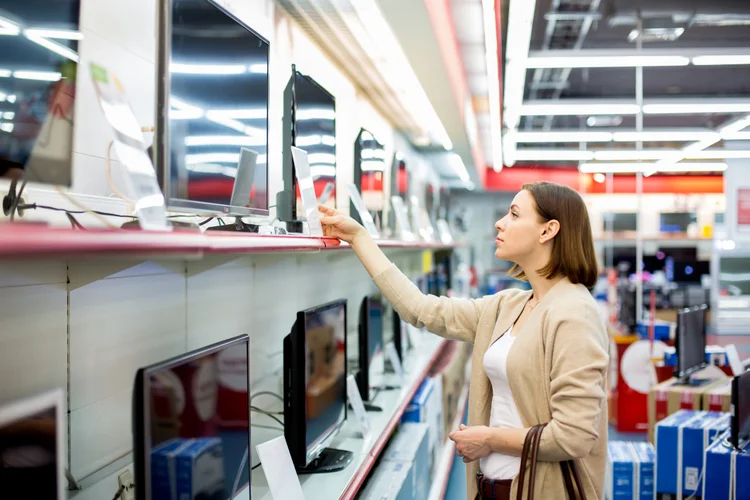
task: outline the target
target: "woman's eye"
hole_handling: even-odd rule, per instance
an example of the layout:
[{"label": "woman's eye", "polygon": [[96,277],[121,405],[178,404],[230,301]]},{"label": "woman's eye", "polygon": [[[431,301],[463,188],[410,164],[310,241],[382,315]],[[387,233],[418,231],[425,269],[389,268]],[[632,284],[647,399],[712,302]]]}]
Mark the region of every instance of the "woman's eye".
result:
[{"label": "woman's eye", "polygon": [[516,213],[512,212],[511,213],[511,214],[513,218],[517,218],[519,216]]}]

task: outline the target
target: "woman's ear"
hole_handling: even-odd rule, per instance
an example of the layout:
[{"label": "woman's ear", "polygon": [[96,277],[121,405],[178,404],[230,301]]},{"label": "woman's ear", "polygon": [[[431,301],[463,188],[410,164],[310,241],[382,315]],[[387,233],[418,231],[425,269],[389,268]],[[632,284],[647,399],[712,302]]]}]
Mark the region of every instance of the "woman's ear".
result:
[{"label": "woman's ear", "polygon": [[540,239],[540,243],[544,244],[551,240],[559,233],[560,225],[559,221],[554,219],[547,222],[544,227]]}]

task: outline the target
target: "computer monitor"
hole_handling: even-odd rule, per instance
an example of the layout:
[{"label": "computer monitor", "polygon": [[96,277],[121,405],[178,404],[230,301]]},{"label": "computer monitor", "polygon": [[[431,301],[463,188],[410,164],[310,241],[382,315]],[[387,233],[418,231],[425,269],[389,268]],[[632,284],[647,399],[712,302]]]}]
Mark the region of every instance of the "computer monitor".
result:
[{"label": "computer monitor", "polygon": [[731,404],[733,409],[731,417],[731,443],[737,450],[745,447],[748,440],[750,440],[750,372],[746,372],[736,377],[732,380]]},{"label": "computer monitor", "polygon": [[[406,328],[406,324],[395,309],[386,302],[386,311],[384,314],[384,324],[390,324],[392,335],[391,340],[393,343],[397,354],[402,363],[409,347],[409,345]],[[387,343],[389,339],[385,337],[384,342]]]},{"label": "computer monitor", "polygon": [[352,461],[352,452],[328,448],[346,420],[347,412],[346,382],[347,374],[346,347],[347,300],[339,300],[299,312],[291,332],[285,337],[283,346],[284,358],[283,376],[284,382],[284,433],[291,456],[298,473],[328,472],[342,469]]},{"label": "computer monitor", "polygon": [[[138,370],[135,380],[133,396],[133,448],[136,494],[136,500],[165,500],[189,495],[189,498],[233,499],[241,489],[251,486],[250,462],[249,339],[247,335],[241,335]],[[188,463],[187,468],[175,469],[175,464]]]},{"label": "computer monitor", "polygon": [[364,298],[361,304],[358,330],[359,350],[359,365],[357,375],[357,383],[362,399],[369,402],[373,400],[377,390],[376,383],[381,378],[384,371],[383,312],[383,305],[379,297],[370,296]]},{"label": "computer monitor", "polygon": [[60,0],[53,2],[3,2],[0,16],[0,178],[18,180],[22,177],[30,181],[67,186],[72,184],[72,153],[74,129],[74,115],[79,45],[83,37],[79,25],[81,0]]},{"label": "computer monitor", "polygon": [[[385,205],[384,177],[385,173],[385,146],[379,142],[372,133],[365,129],[361,129],[355,141],[354,150],[354,183],[360,192],[366,207],[375,220],[381,220]],[[358,212],[352,203],[350,213],[354,219],[361,223]]]},{"label": "computer monitor", "polygon": [[689,225],[697,223],[697,214],[694,212],[674,212],[672,213],[660,213],[660,232],[666,232],[670,233],[681,232],[687,232]]},{"label": "computer monitor", "polygon": [[689,382],[690,375],[707,365],[705,354],[706,345],[707,305],[704,305],[678,310],[675,346],[677,357],[677,364],[674,375],[684,383]]},{"label": "computer monitor", "polygon": [[620,232],[637,231],[637,213],[617,213],[605,212],[603,215],[603,230],[605,231],[610,230],[614,232]]},{"label": "computer monitor", "polygon": [[307,153],[316,199],[331,207],[336,208],[336,187],[337,169],[336,152],[337,148],[336,133],[336,109],[334,96],[312,78],[297,71],[293,64],[292,74],[284,93],[282,149],[283,157],[283,176],[284,188],[277,197],[277,210],[280,220],[288,222],[297,222],[301,220],[303,212],[300,191],[297,185],[295,170],[291,154],[291,146],[298,147]]},{"label": "computer monitor", "polygon": [[[157,72],[157,110],[154,154],[161,185],[169,208],[194,212],[236,215],[269,215],[268,172],[269,42],[213,0],[159,0]],[[242,147],[257,153],[251,189],[241,198],[243,205],[232,205],[233,193],[239,181],[246,190],[246,182],[242,175]]]},{"label": "computer monitor", "polygon": [[22,498],[26,500],[64,500],[67,496],[67,486],[64,475],[66,433],[64,429],[64,392],[58,389],[4,405],[0,409],[0,486],[3,498]]}]

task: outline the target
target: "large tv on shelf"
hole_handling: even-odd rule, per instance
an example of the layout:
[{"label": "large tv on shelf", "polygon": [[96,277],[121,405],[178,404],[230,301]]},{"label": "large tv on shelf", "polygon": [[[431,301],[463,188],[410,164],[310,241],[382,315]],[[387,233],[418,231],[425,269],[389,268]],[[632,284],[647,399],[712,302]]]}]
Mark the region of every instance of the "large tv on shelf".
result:
[{"label": "large tv on shelf", "polygon": [[347,300],[339,300],[299,312],[291,332],[285,337],[283,347],[284,411],[284,432],[288,447],[297,472],[303,474],[341,470],[351,462],[353,456],[351,452],[328,447],[344,424],[347,416],[346,380],[347,376],[346,343]]},{"label": "large tv on shelf", "polygon": [[23,178],[30,181],[67,186],[72,184],[72,154],[75,114],[74,116],[79,45],[83,37],[79,27],[81,0],[59,0],[54,2],[31,2],[17,1],[3,2],[0,11],[0,178],[12,180]]},{"label": "large tv on shelf", "polygon": [[240,216],[269,214],[268,173],[269,42],[214,0],[159,0],[157,72],[157,103],[156,132],[154,148],[155,162],[168,207],[172,209],[200,213],[214,213]]},{"label": "large tv on shelf", "polygon": [[277,211],[280,220],[294,223],[302,220],[302,209],[300,191],[297,184],[294,164],[291,155],[291,146],[297,147],[306,151],[316,197],[320,203],[335,208],[336,200],[337,163],[336,158],[336,112],[335,97],[311,77],[299,72],[293,64],[291,76],[284,93],[282,150],[283,156],[283,176],[284,188],[277,198]]},{"label": "large tv on shelf", "polygon": [[376,296],[369,296],[364,298],[361,304],[359,314],[358,338],[359,364],[356,378],[359,391],[363,401],[372,402],[378,389],[377,383],[384,372],[384,309],[381,299]]},{"label": "large tv on shelf", "polygon": [[703,305],[684,309],[678,311],[675,344],[675,349],[677,356],[677,364],[674,374],[682,383],[689,383],[691,375],[707,365],[705,356],[707,325],[707,305]]},{"label": "large tv on shelf", "polygon": [[250,465],[249,336],[241,335],[138,370],[135,380],[133,396],[133,446],[136,500],[164,500],[179,498],[234,499],[241,490],[250,487],[251,474]]},{"label": "large tv on shelf", "polygon": [[[385,146],[378,141],[372,133],[365,129],[361,129],[355,141],[354,148],[354,183],[360,192],[366,208],[372,215],[376,223],[381,222],[385,205],[384,179],[385,171]],[[350,213],[353,218],[361,223],[360,217],[355,207],[351,203]]]},{"label": "large tv on shelf", "polygon": [[750,372],[746,372],[735,377],[732,382],[731,397],[731,405],[733,409],[731,421],[731,430],[730,436],[732,445],[739,450],[747,447],[747,444],[750,439]]}]

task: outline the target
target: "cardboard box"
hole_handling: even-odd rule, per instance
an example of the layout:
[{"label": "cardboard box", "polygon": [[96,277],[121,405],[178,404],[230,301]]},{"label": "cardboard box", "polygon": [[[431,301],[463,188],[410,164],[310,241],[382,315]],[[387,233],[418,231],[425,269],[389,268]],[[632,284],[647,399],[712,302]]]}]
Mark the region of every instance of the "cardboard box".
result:
[{"label": "cardboard box", "polygon": [[177,492],[174,486],[174,480],[177,476],[175,463],[176,457],[182,449],[186,448],[193,443],[194,439],[187,439],[177,438],[165,442],[157,446],[151,453],[151,496],[156,499],[176,499]]},{"label": "cardboard box", "polygon": [[431,475],[430,471],[429,432],[430,425],[422,423],[408,423],[400,426],[398,433],[391,441],[383,456],[383,460],[412,463],[415,485],[415,499],[426,499],[429,493]]},{"label": "cardboard box", "polygon": [[429,466],[429,470],[432,471],[439,458],[445,438],[443,407],[443,386],[442,377],[437,376],[432,377],[434,386],[427,404],[427,413],[429,454],[430,454]]},{"label": "cardboard box", "polygon": [[700,497],[703,491],[704,469],[704,452],[729,425],[729,415],[724,413],[680,410],[657,424],[655,435],[657,457],[656,468],[656,498],[666,500]]},{"label": "cardboard box", "polygon": [[652,445],[648,443],[634,443],[618,441],[608,442],[608,460],[606,476],[607,496],[608,500],[652,500],[654,493],[654,474],[655,452]]},{"label": "cardboard box", "polygon": [[703,402],[704,394],[727,383],[727,378],[722,378],[699,386],[679,385],[674,378],[654,386],[650,391],[648,397],[648,438],[650,442],[654,443],[654,428],[657,423],[681,409],[698,411],[703,409]]},{"label": "cardboard box", "polygon": [[731,379],[724,381],[724,384],[717,386],[705,392],[703,400],[703,410],[710,411],[729,412],[731,408]]},{"label": "cardboard box", "polygon": [[706,450],[705,461],[705,477],[702,495],[704,500],[726,500],[732,498],[732,470],[733,452],[732,448],[726,445],[725,441],[729,439],[729,433],[727,432],[720,437]]},{"label": "cardboard box", "polygon": [[427,406],[434,389],[434,382],[432,378],[426,378],[418,389],[411,401],[404,412],[401,419],[402,423],[412,422],[419,423],[424,423],[428,421],[428,413]]},{"label": "cardboard box", "polygon": [[177,499],[182,500],[192,500],[197,499],[226,497],[231,494],[226,490],[222,446],[220,438],[200,438],[194,440],[188,447],[182,448],[176,457],[176,477]]},{"label": "cardboard box", "polygon": [[369,480],[364,491],[359,497],[363,500],[418,500],[415,494],[416,487],[414,486],[415,480],[412,463],[407,462],[390,461],[386,460],[381,462]]}]

